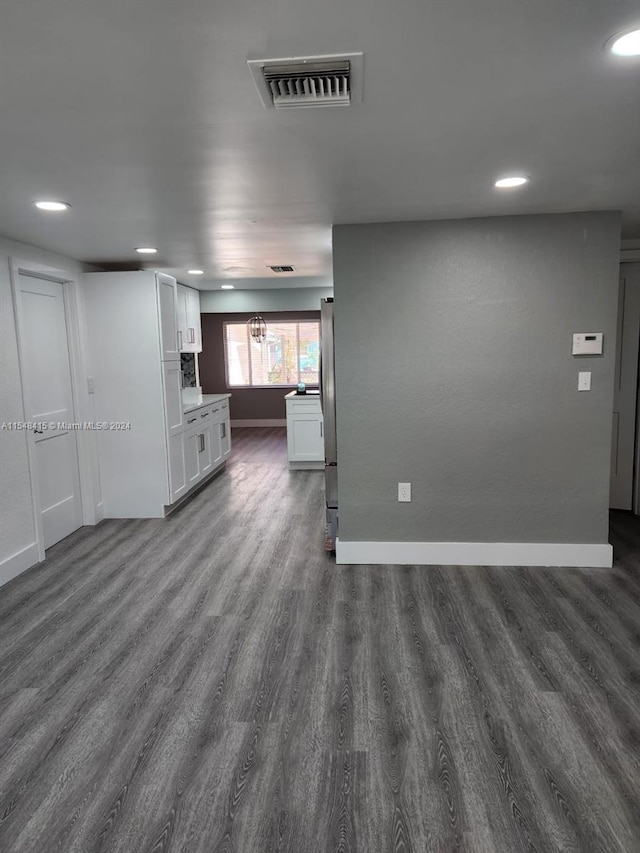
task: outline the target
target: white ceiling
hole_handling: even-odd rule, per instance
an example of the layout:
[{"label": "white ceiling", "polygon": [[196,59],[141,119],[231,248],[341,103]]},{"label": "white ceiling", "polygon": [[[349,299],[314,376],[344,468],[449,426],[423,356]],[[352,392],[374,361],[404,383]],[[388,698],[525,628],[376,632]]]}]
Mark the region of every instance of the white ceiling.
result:
[{"label": "white ceiling", "polygon": [[[251,279],[286,288],[286,276],[270,274],[267,264],[294,264],[294,282],[314,284],[331,273],[331,223],[337,223],[622,208],[625,238],[640,238],[640,62],[610,58],[602,46],[612,34],[640,22],[640,4],[629,0],[320,0],[1,0],[0,25],[0,233],[89,262],[140,262],[132,247],[148,243],[161,249],[151,265],[172,271],[187,282],[186,268],[203,267],[208,275],[190,280],[198,287],[218,288],[221,278]],[[246,64],[246,58],[364,51],[364,102],[349,108],[279,111],[263,109]],[[493,187],[494,177],[516,170],[533,178],[525,190],[498,193]],[[56,216],[36,211],[30,202],[46,196],[70,201],[73,210]]]}]

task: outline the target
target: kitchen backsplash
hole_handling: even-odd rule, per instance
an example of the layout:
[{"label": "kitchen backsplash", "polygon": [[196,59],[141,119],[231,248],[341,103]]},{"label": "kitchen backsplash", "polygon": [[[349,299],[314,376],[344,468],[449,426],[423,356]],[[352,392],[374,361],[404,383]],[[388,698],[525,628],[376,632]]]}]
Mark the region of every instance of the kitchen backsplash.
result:
[{"label": "kitchen backsplash", "polygon": [[195,361],[196,357],[196,353],[181,353],[181,369],[183,373],[185,388],[194,388],[197,386],[196,377],[196,366]]}]

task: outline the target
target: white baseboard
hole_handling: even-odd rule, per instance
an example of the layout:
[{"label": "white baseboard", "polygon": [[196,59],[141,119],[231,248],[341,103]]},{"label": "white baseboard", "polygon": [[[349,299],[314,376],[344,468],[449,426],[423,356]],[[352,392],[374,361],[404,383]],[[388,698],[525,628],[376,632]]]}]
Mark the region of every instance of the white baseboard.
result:
[{"label": "white baseboard", "polygon": [[0,562],[0,587],[38,562],[38,547],[36,542],[32,544]]},{"label": "white baseboard", "polygon": [[592,567],[611,568],[613,563],[613,550],[611,544],[518,543],[429,542],[392,542],[342,541],[338,538],[336,542],[336,563],[343,564],[449,565],[515,566]]},{"label": "white baseboard", "polygon": [[286,419],[240,419],[238,420],[231,420],[230,424],[232,428],[237,427],[286,427]]}]

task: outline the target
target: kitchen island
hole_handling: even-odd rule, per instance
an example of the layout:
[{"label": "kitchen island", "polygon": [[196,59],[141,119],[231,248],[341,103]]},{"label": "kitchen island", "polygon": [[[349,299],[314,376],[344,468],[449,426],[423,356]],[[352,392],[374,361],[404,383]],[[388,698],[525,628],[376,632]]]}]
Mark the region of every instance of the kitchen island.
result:
[{"label": "kitchen island", "polygon": [[285,395],[286,409],[287,439],[289,468],[293,470],[303,470],[324,469],[324,451],[323,418],[319,391],[308,391],[302,395],[294,391]]}]

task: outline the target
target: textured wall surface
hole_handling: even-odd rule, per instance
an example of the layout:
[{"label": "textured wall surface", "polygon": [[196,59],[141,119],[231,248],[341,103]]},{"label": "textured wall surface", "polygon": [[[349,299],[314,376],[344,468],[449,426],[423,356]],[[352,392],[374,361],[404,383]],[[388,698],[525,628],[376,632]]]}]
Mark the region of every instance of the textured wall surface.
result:
[{"label": "textured wall surface", "polygon": [[[602,543],[607,541],[610,444],[620,237],[619,216],[613,212],[334,227],[333,237],[336,316],[336,365],[340,506],[340,536],[343,541],[409,541]],[[571,356],[572,332],[604,331],[605,343],[603,357],[579,359]],[[414,500],[406,504],[397,503],[397,482],[412,482]],[[578,370],[592,370],[592,392],[577,392]]]},{"label": "textured wall surface", "polygon": [[[83,269],[80,264],[63,257],[23,244],[0,238],[0,423],[8,421],[24,421],[24,416],[10,275],[10,257],[45,264],[72,272],[79,272]],[[0,431],[0,563],[33,543],[35,538],[26,439],[25,433],[5,430]]]},{"label": "textured wall surface", "polygon": [[[257,420],[286,419],[286,406],[284,398],[291,388],[228,388],[226,384],[223,326],[224,322],[244,322],[251,316],[245,312],[231,314],[205,313],[201,314],[203,343],[203,351],[199,356],[200,383],[204,393],[225,393],[229,391],[232,395],[230,402],[230,417],[234,420]],[[266,322],[281,320],[320,320],[320,311],[291,311],[285,312],[261,312]]]}]

